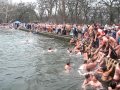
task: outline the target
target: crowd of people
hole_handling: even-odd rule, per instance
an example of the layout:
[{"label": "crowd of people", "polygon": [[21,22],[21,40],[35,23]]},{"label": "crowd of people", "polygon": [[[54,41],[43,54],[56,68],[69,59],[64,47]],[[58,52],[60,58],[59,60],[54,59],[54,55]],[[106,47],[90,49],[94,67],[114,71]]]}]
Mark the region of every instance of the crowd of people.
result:
[{"label": "crowd of people", "polygon": [[[65,24],[38,24],[34,25],[31,26],[34,26],[34,31],[40,32],[44,31],[45,32],[53,33],[61,35],[71,35],[72,37],[70,41],[70,45],[74,46],[74,48],[69,47],[67,51],[69,52],[67,53],[73,53],[78,55],[82,55],[84,58],[83,64],[80,66],[78,72],[81,73],[81,70],[84,70],[85,74],[84,72],[85,79],[82,86],[83,90],[87,90],[87,88],[91,89],[92,90],[120,90],[120,25],[114,25],[116,24],[101,26],[100,24],[84,25],[86,24],[79,25],[73,24],[75,25]],[[72,69],[70,62],[67,62],[64,68],[68,72]]]},{"label": "crowd of people", "polygon": [[12,27],[10,24],[6,23],[1,23],[0,26],[0,28],[8,29]]},{"label": "crowd of people", "polygon": [[[67,51],[70,53],[74,53],[83,56],[84,60],[82,65],[80,65],[78,72],[83,74],[81,71],[84,71],[84,74],[85,79],[82,86],[83,90],[88,90],[88,88],[92,90],[120,90],[120,25],[114,25],[116,24],[111,25],[107,25],[103,26],[99,24],[85,25],[86,24],[79,25],[73,24],[75,25],[67,24],[52,24],[36,23],[38,24],[33,23],[29,23],[27,24],[20,24],[18,28],[32,29],[33,31],[38,32],[47,32],[56,34],[61,35],[68,35],[72,36],[72,37],[69,44],[75,47],[73,48],[69,47]],[[70,71],[71,69],[71,67],[70,62],[66,62],[68,63],[65,66],[65,70]],[[51,49],[52,48],[49,48],[49,52],[52,52]]]},{"label": "crowd of people", "polygon": [[[106,25],[104,27],[98,24],[94,24],[87,26],[83,32],[83,30],[79,33],[76,36],[74,32],[73,34],[74,34],[69,43],[74,45],[74,48],[69,48],[69,53],[77,53],[81,52],[81,53],[84,58],[83,64],[81,65],[80,66],[78,72],[86,77],[85,78],[85,79],[82,86],[83,90],[120,90],[120,26],[114,25],[110,26]],[[68,65],[67,63],[67,67],[70,67],[69,63]],[[78,37],[76,38],[76,40],[74,36]]]}]

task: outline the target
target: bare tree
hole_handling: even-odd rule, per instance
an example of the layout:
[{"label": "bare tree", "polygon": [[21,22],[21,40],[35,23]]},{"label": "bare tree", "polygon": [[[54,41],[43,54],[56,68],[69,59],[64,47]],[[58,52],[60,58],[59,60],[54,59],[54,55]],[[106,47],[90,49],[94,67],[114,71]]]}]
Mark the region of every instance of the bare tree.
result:
[{"label": "bare tree", "polygon": [[[0,0],[0,14],[1,14],[0,18],[0,22],[7,22],[15,20],[19,20],[27,22],[35,21],[48,22],[68,23],[91,23],[98,22],[102,24],[109,23],[119,23],[120,21],[120,0],[37,0],[37,3],[22,3],[22,2],[18,4],[14,5],[10,3],[7,2],[9,1]],[[39,14],[36,14],[35,10],[36,6]]]},{"label": "bare tree", "polygon": [[119,0],[101,0],[100,3],[106,6],[109,16],[109,21],[110,25],[112,22],[113,24],[115,19],[114,14],[114,9],[116,2],[117,4]]},{"label": "bare tree", "polygon": [[1,1],[0,8],[0,14],[3,16],[2,21],[7,23],[9,19],[10,15],[9,13],[13,11],[15,9],[11,7],[14,7],[7,2],[9,1],[3,1],[2,3]]}]

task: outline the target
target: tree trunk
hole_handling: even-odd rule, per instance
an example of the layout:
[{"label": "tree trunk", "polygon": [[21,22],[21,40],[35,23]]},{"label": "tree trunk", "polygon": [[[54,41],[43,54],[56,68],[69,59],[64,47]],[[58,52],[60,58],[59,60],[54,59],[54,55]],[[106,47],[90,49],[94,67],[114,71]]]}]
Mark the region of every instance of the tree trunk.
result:
[{"label": "tree trunk", "polygon": [[65,12],[65,0],[61,0],[62,2],[62,19],[64,24],[66,22],[65,17],[66,17]]},{"label": "tree trunk", "polygon": [[78,9],[78,1],[76,1],[75,12],[75,23],[79,22],[77,21]]}]

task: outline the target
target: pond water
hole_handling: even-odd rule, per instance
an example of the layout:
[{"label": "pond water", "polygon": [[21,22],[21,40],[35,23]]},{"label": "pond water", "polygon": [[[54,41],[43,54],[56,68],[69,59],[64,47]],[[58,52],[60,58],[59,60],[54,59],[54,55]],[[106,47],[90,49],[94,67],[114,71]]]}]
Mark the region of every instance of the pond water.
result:
[{"label": "pond water", "polygon": [[[64,42],[56,39],[47,37],[18,30],[0,30],[0,90],[81,90],[81,82],[82,84],[84,78],[79,75],[77,71],[77,70],[79,66],[82,61],[82,57],[80,56],[76,56],[74,55],[70,56],[67,52],[68,45]],[[65,73],[64,68],[64,66],[67,60],[70,60],[72,64],[72,71],[69,73]],[[56,52],[49,53],[47,51],[49,47],[56,49]]]}]

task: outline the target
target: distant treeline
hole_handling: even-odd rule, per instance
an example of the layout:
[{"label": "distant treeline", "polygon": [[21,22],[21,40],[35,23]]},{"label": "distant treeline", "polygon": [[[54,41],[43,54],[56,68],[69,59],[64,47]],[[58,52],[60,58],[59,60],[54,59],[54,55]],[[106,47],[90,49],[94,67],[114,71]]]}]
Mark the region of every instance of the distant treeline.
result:
[{"label": "distant treeline", "polygon": [[[15,20],[18,20],[24,22],[44,22],[61,23],[80,23],[78,24],[84,23],[88,24],[97,22],[102,24],[106,24],[106,23],[110,24],[115,23],[120,23],[120,0],[37,0],[37,3],[22,3],[22,2],[18,4],[12,4],[5,1],[1,3],[0,4],[0,22],[11,22]],[[4,0],[0,0],[0,2],[2,1]]]}]

